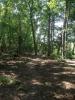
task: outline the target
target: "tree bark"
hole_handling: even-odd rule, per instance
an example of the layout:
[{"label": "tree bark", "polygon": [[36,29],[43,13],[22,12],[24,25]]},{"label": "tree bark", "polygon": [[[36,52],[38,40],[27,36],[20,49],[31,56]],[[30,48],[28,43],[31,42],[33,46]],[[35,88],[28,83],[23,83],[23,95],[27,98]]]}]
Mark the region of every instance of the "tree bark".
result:
[{"label": "tree bark", "polygon": [[32,5],[30,7],[30,18],[32,31],[33,39],[34,47],[35,55],[37,55],[37,44],[36,40],[35,29],[33,19],[33,0],[32,1]]},{"label": "tree bark", "polygon": [[65,3],[64,18],[63,30],[62,35],[62,58],[66,58],[66,44],[67,40],[65,39],[67,39],[66,34],[67,36],[68,26],[68,5],[69,7],[68,3],[70,3],[66,0]]},{"label": "tree bark", "polygon": [[18,18],[19,16],[18,21],[19,21],[18,26],[18,46],[17,51],[18,55],[21,54],[22,54],[22,31],[21,20],[21,16],[19,14]]},{"label": "tree bark", "polygon": [[[51,50],[50,46],[51,47],[50,43],[51,35],[51,20],[50,11],[49,13],[48,17],[49,15],[48,20],[48,38],[47,36],[48,40],[48,56],[50,56]],[[49,8],[49,10],[50,10],[50,9]]]}]

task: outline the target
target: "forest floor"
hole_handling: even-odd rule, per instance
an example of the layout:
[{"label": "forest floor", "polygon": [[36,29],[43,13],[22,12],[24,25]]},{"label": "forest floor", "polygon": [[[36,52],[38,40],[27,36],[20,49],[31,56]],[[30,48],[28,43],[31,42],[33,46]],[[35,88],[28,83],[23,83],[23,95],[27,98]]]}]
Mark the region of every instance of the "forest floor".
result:
[{"label": "forest floor", "polygon": [[68,60],[65,62],[60,62],[56,60],[45,59],[28,57],[17,57],[13,59],[9,57],[1,59],[0,60],[0,100],[75,100],[75,67],[75,63],[74,59],[73,61]]}]

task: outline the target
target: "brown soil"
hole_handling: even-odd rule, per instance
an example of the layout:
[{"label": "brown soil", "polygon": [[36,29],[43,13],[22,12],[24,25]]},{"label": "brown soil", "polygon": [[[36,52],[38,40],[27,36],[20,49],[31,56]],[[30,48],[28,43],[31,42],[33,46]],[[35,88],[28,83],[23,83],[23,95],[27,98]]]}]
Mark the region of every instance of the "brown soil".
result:
[{"label": "brown soil", "polygon": [[0,100],[75,100],[75,66],[69,65],[69,62],[65,64],[64,62],[58,62],[55,60],[37,58],[21,57],[17,58],[17,57],[14,59],[9,59],[11,58],[5,59],[1,59],[0,62],[0,75],[3,76],[10,77],[17,81],[10,84],[1,84],[0,87]]}]

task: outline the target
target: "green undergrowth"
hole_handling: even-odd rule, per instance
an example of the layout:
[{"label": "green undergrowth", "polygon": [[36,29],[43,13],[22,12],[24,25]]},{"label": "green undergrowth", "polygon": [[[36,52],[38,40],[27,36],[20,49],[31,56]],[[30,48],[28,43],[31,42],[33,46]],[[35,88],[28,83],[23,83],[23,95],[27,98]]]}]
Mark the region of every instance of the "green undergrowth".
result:
[{"label": "green undergrowth", "polygon": [[15,84],[16,83],[16,79],[10,77],[4,76],[0,76],[0,86],[3,85],[1,86],[8,85]]}]

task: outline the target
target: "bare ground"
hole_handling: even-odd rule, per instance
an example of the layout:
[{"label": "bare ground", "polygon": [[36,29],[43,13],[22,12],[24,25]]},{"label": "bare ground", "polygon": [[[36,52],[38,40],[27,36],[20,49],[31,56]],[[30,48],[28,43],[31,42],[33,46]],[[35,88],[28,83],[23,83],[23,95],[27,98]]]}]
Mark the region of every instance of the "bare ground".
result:
[{"label": "bare ground", "polygon": [[70,61],[65,62],[67,63],[61,62],[59,62],[55,60],[46,59],[36,58],[22,57],[18,57],[20,58],[9,59],[11,58],[1,59],[0,62],[0,76],[6,76],[6,77],[11,79],[10,82],[10,84],[5,84],[7,83],[3,81],[2,85],[1,83],[0,86],[0,100],[75,100],[75,68],[74,61],[73,61],[73,66],[69,64],[71,63],[72,65],[72,62]]}]

